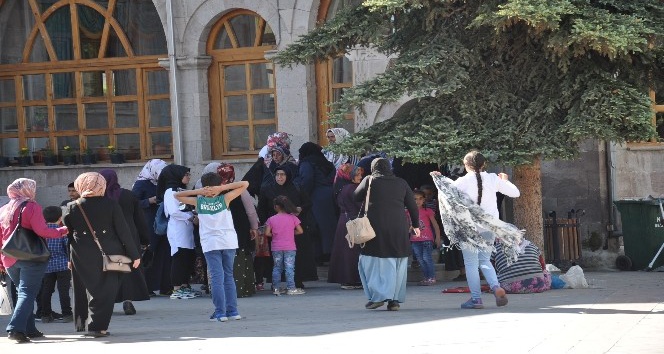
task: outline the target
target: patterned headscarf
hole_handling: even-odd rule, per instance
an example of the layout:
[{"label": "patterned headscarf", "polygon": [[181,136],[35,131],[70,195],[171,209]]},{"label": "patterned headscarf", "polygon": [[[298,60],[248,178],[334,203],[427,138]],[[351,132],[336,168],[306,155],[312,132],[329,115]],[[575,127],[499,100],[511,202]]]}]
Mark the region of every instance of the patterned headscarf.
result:
[{"label": "patterned headscarf", "polygon": [[290,134],[289,134],[285,132],[278,132],[271,134],[267,139],[267,146],[270,148],[278,145],[284,147],[289,150],[290,150],[291,141]]},{"label": "patterned headscarf", "polygon": [[75,188],[81,197],[95,197],[104,196],[106,188],[106,181],[104,177],[100,174],[96,172],[89,172],[81,174],[77,177],[74,183]]},{"label": "patterned headscarf", "polygon": [[104,169],[98,172],[103,176],[106,181],[106,185],[105,196],[113,200],[119,201],[120,196],[121,188],[118,182],[118,178],[116,172],[111,169]]},{"label": "patterned headscarf", "polygon": [[[201,174],[201,176],[207,173],[211,173],[212,172],[217,173],[217,169],[222,164],[219,162],[214,162],[207,164],[204,168]],[[202,183],[200,178],[195,182],[194,189],[198,189],[203,188]]]},{"label": "patterned headscarf", "polygon": [[234,182],[235,176],[234,168],[231,164],[225,163],[221,163],[217,168],[216,172],[222,179],[221,185],[222,184],[223,185],[228,184]]},{"label": "patterned headscarf", "polygon": [[148,180],[157,186],[158,177],[162,169],[168,165],[166,162],[160,159],[152,159],[148,161],[139,174],[136,180]]},{"label": "patterned headscarf", "polygon": [[34,200],[36,193],[36,183],[34,180],[25,178],[20,178],[13,181],[7,188],[7,196],[11,199],[7,205],[6,212],[0,216],[0,225],[5,228],[9,227],[16,211],[21,204],[26,201]]}]

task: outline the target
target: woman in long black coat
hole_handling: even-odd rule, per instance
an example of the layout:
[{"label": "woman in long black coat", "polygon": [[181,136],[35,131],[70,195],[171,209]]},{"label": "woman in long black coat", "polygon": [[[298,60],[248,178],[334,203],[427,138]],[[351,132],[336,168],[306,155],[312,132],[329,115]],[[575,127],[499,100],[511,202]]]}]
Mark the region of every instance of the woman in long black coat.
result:
[{"label": "woman in long black coat", "polygon": [[311,213],[311,202],[307,195],[299,190],[292,182],[292,176],[288,168],[280,167],[275,168],[275,183],[261,189],[261,193],[258,200],[258,215],[262,225],[270,217],[276,214],[273,203],[274,198],[280,195],[286,196],[300,211],[298,217],[305,233],[295,236],[296,248],[295,275],[296,288],[304,288],[303,281],[313,281],[318,280],[317,269],[315,258],[314,240],[312,235],[315,231],[315,222]]},{"label": "woman in long black coat", "polygon": [[329,261],[338,218],[334,200],[333,183],[335,172],[334,165],[326,159],[322,152],[322,148],[318,145],[311,142],[307,142],[302,145],[299,150],[299,175],[295,178],[294,182],[309,198],[312,202],[312,210],[317,226],[319,236],[316,251],[319,257],[319,261],[324,262]]},{"label": "woman in long black coat", "polygon": [[104,178],[96,172],[89,172],[80,175],[75,182],[75,187],[81,196],[75,203],[69,203],[64,221],[69,231],[68,238],[70,243],[74,297],[74,312],[76,331],[85,331],[89,313],[90,321],[87,327],[89,337],[104,337],[109,335],[108,329],[113,311],[116,296],[119,291],[122,273],[116,272],[104,272],[102,268],[102,255],[80,210],[84,210],[95,232],[105,254],[124,254],[133,260],[132,268],[138,268],[140,264],[140,256],[120,206],[117,202],[104,198],[106,183]]},{"label": "woman in long black coat", "polygon": [[148,161],[139,174],[132,188],[132,192],[139,201],[139,206],[143,211],[149,230],[149,248],[153,256],[151,264],[144,264],[146,282],[148,287],[148,291],[155,295],[154,291],[159,291],[160,295],[169,295],[172,290],[172,285],[170,275],[171,264],[170,245],[166,235],[159,235],[154,232],[154,221],[158,208],[157,195],[157,184],[159,175],[162,169],[168,165],[165,161],[158,159],[153,159]]},{"label": "woman in long black coat", "polygon": [[[405,180],[395,176],[387,159],[379,158],[372,161],[371,166],[371,175],[364,178],[354,192],[354,198],[356,202],[364,201],[368,191],[370,195],[367,208],[367,216],[376,234],[375,238],[369,240],[361,250],[359,261],[359,270],[365,294],[370,301],[364,306],[368,309],[376,309],[388,301],[388,310],[396,311],[405,300],[406,290],[408,257],[411,253],[411,247],[409,233],[409,226],[413,227],[415,234],[419,237],[419,212],[412,191]],[[404,208],[408,210],[411,217],[411,225],[408,224]]]},{"label": "woman in long black coat", "polygon": [[[117,175],[115,171],[110,169],[104,169],[99,172],[105,179],[107,184],[106,186],[105,197],[117,201],[121,206],[126,223],[130,230],[137,251],[141,253],[142,248],[147,247],[150,241],[148,230],[148,226],[138,200],[131,191],[120,187]],[[139,267],[122,278],[121,286],[116,298],[116,303],[123,302],[123,309],[126,315],[133,315],[137,312],[131,301],[142,301],[150,299],[148,290],[144,274],[143,267]]]}]

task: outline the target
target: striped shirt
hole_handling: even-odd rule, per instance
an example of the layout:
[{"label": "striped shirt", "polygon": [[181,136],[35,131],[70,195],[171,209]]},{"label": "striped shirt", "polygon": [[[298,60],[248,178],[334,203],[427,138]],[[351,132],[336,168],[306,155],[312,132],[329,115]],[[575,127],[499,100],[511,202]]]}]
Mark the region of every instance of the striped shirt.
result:
[{"label": "striped shirt", "polygon": [[[69,259],[68,254],[68,241],[67,236],[57,238],[52,238],[46,239],[47,245],[51,253],[45,273],[51,273],[68,270],[67,264]],[[54,229],[60,227],[60,225],[52,223],[47,223],[47,226]]]},{"label": "striped shirt", "polygon": [[540,251],[535,245],[531,244],[526,246],[524,253],[519,254],[517,261],[508,266],[506,257],[503,251],[502,244],[497,243],[494,251],[491,256],[491,259],[494,263],[498,279],[500,283],[508,283],[536,277],[543,276],[542,267],[539,260]]}]

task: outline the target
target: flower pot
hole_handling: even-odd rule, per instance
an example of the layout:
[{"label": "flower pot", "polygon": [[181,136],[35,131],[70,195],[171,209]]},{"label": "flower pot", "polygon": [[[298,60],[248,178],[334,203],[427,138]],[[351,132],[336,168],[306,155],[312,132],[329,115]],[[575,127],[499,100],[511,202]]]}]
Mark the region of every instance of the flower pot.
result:
[{"label": "flower pot", "polygon": [[75,155],[66,155],[68,156],[64,156],[63,159],[64,164],[68,166],[77,164],[77,156]]},{"label": "flower pot", "polygon": [[53,166],[58,164],[58,159],[57,155],[51,155],[53,156],[48,156],[44,157],[43,161],[45,166]]},{"label": "flower pot", "polygon": [[0,167],[7,167],[11,166],[10,159],[7,157],[0,157]]},{"label": "flower pot", "polygon": [[97,162],[96,155],[94,154],[83,154],[85,155],[81,155],[82,163],[85,165],[96,164]]},{"label": "flower pot", "polygon": [[123,154],[119,153],[111,153],[110,156],[111,162],[115,164],[121,164],[124,162],[124,158]]},{"label": "flower pot", "polygon": [[31,165],[31,156],[19,156],[17,159],[18,163],[20,167],[26,167]]}]

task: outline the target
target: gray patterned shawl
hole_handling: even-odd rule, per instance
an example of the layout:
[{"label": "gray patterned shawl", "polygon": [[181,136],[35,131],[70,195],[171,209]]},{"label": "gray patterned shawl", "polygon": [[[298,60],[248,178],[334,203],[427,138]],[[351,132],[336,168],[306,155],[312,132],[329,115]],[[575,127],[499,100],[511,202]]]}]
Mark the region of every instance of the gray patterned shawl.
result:
[{"label": "gray patterned shawl", "polygon": [[433,173],[431,175],[438,190],[439,209],[445,232],[450,239],[450,245],[456,245],[466,250],[477,251],[481,250],[492,251],[494,247],[493,243],[481,236],[476,227],[480,227],[494,233],[503,245],[505,254],[509,265],[517,259],[520,243],[523,237],[524,231],[511,224],[502,221],[485,212],[479,205],[475,203],[464,193],[460,191],[452,184],[452,180],[444,176]]}]

